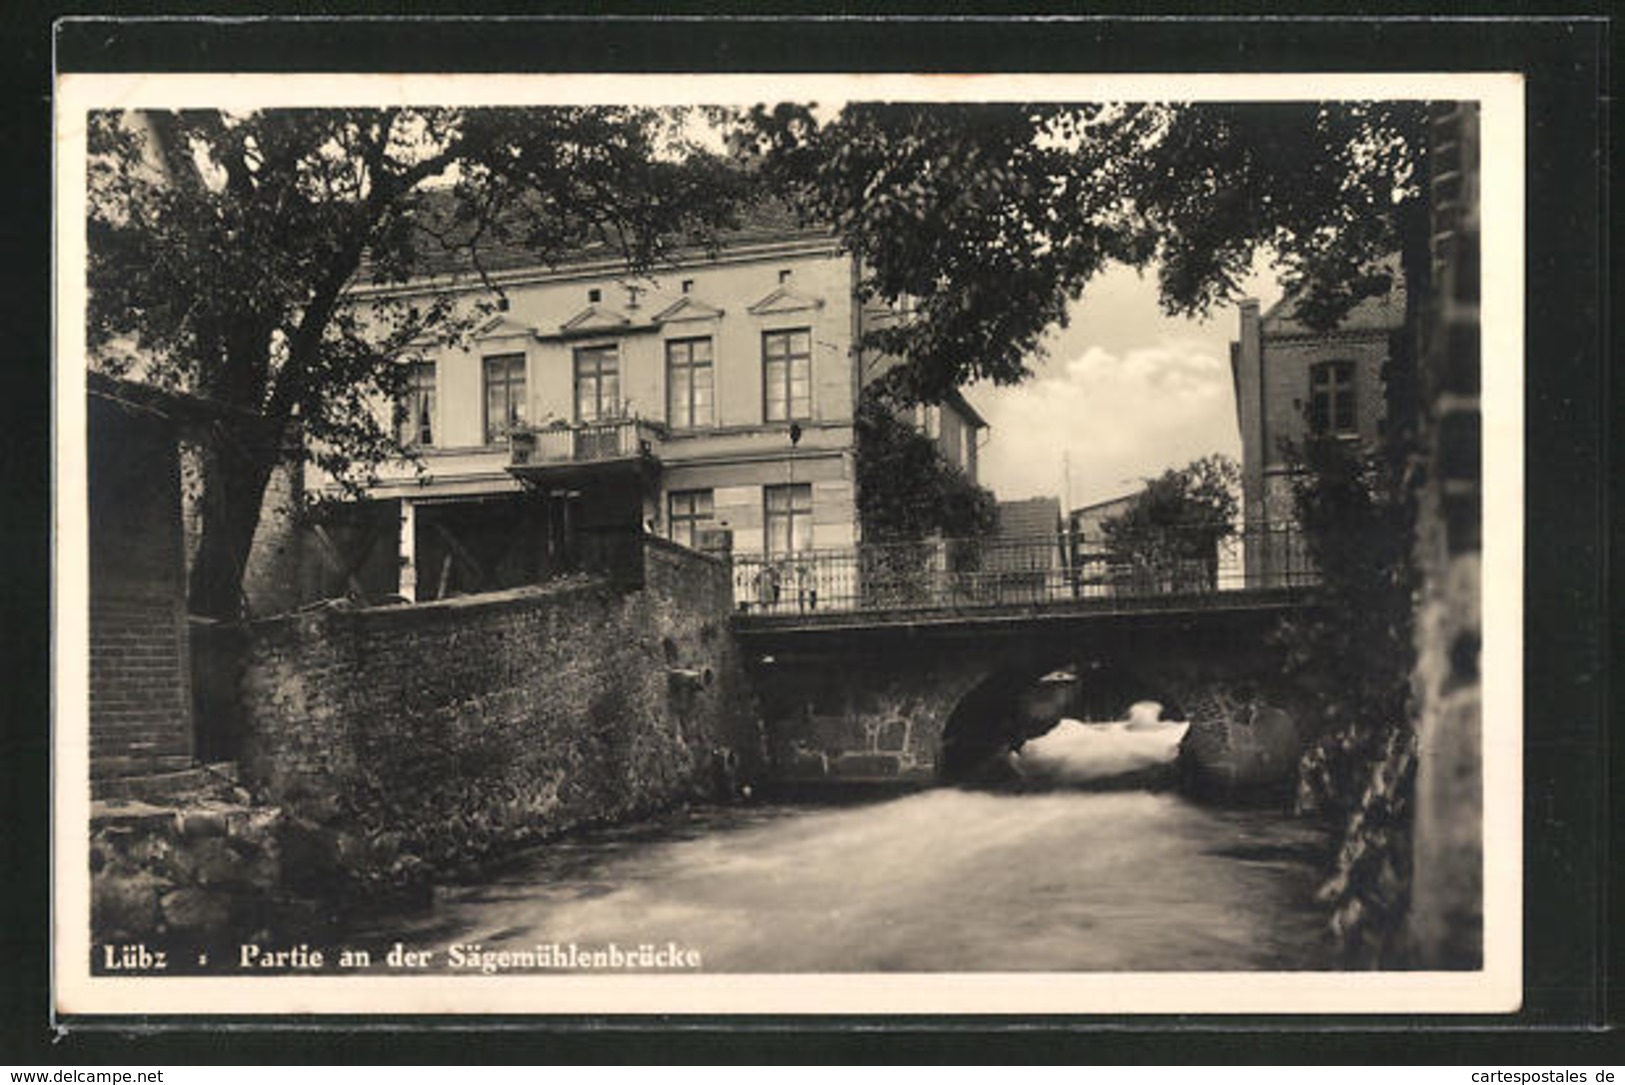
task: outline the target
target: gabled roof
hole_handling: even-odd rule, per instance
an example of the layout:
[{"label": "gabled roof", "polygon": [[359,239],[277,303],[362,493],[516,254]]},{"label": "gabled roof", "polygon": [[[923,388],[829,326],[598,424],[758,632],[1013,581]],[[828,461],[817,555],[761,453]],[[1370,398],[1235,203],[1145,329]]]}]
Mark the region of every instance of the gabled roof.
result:
[{"label": "gabled roof", "polygon": [[989,428],[987,422],[975,407],[956,389],[946,397],[946,402],[954,407],[966,422],[975,428]]},{"label": "gabled roof", "polygon": [[997,502],[998,525],[997,534],[1000,539],[1028,539],[1038,536],[1050,537],[1056,534],[1061,524],[1061,506],[1058,497],[1050,496]]},{"label": "gabled roof", "polygon": [[1261,335],[1265,337],[1335,335],[1340,333],[1385,331],[1399,328],[1404,322],[1406,303],[1406,289],[1403,277],[1395,268],[1389,291],[1384,295],[1367,298],[1356,304],[1335,328],[1328,330],[1313,328],[1296,316],[1297,295],[1286,295],[1263,313],[1260,322]]}]

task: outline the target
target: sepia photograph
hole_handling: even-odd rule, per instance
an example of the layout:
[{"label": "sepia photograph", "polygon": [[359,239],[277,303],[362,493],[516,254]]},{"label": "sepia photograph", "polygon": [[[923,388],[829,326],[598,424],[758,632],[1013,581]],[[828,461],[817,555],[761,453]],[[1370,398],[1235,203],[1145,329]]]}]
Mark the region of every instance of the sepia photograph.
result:
[{"label": "sepia photograph", "polygon": [[60,76],[57,109],[55,967],[58,1014],[1502,1013],[1521,1005],[1523,102],[1519,76],[1483,75],[1025,76]]}]

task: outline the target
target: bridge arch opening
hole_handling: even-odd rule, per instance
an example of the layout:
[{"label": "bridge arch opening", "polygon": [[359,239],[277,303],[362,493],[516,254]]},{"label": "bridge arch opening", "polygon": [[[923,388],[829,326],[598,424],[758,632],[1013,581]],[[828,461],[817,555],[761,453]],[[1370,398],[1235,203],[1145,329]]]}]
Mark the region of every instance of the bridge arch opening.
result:
[{"label": "bridge arch opening", "polygon": [[1029,739],[1049,732],[1063,719],[1104,722],[1127,719],[1133,706],[1143,701],[1160,704],[1162,720],[1188,719],[1180,692],[1168,682],[1135,670],[1090,659],[1058,658],[1038,665],[997,669],[958,701],[944,724],[937,762],[939,778],[949,783],[992,784],[1006,782],[1013,776],[1006,755]]}]

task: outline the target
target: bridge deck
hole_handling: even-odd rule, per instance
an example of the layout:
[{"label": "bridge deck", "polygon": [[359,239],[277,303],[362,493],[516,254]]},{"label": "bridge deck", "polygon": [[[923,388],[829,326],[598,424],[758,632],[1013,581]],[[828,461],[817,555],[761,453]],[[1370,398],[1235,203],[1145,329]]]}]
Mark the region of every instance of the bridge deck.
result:
[{"label": "bridge deck", "polygon": [[1144,617],[1173,617],[1278,611],[1302,608],[1313,603],[1312,587],[1283,587],[1114,598],[1077,598],[1030,604],[822,610],[815,608],[735,613],[732,626],[741,635],[798,632],[832,632],[908,628],[956,628],[968,630],[1003,626],[1077,622],[1081,620]]},{"label": "bridge deck", "polygon": [[1304,604],[1319,579],[1298,531],[1289,525],[1244,525],[1216,538],[1213,526],[1158,528],[1123,551],[1088,546],[1069,533],[1025,539],[941,539],[895,544],[862,544],[854,549],[734,556],[735,627],[741,632],[800,629],[834,630],[1074,621],[1103,617],[1275,610]]}]

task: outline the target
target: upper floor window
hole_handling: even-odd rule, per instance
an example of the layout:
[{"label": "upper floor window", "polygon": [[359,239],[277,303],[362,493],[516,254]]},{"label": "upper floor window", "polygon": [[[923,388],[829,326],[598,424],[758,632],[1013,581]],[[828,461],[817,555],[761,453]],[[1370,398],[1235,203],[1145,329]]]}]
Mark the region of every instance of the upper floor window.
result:
[{"label": "upper floor window", "polygon": [[918,409],[917,422],[922,432],[928,437],[936,441],[941,435],[941,408],[936,405],[921,405]]},{"label": "upper floor window", "polygon": [[406,388],[398,407],[397,421],[399,442],[406,447],[425,447],[434,445],[434,432],[436,401],[436,368],[433,362],[407,363]]},{"label": "upper floor window", "polygon": [[522,352],[484,357],[483,362],[485,397],[485,443],[492,444],[501,442],[511,430],[523,424],[526,416],[525,356]]},{"label": "upper floor window", "polygon": [[766,332],[763,337],[764,381],[764,419],[769,422],[811,418],[811,329],[802,329]]},{"label": "upper floor window", "polygon": [[613,344],[579,348],[574,351],[576,422],[589,422],[620,417],[622,413],[622,404],[620,396],[618,348]]},{"label": "upper floor window", "polygon": [[674,429],[685,429],[706,427],[714,424],[714,381],[712,340],[708,337],[667,341],[666,346],[668,403],[667,420]]},{"label": "upper floor window", "polygon": [[668,496],[668,532],[671,539],[691,548],[696,548],[698,530],[712,523],[714,515],[714,499],[712,490],[673,491]]},{"label": "upper floor window", "polygon": [[1318,362],[1310,367],[1310,383],[1308,421],[1311,432],[1318,435],[1335,434],[1351,434],[1357,432],[1357,418],[1355,406],[1354,365],[1349,361]]}]

